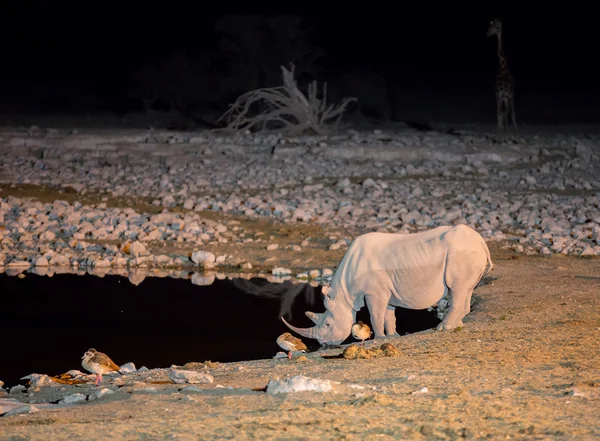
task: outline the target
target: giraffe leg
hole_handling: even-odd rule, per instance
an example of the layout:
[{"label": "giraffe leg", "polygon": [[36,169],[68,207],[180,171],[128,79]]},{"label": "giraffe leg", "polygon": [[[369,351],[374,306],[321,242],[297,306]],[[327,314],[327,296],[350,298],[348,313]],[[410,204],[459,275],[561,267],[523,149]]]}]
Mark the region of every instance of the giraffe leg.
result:
[{"label": "giraffe leg", "polygon": [[498,132],[501,133],[503,132],[503,124],[502,105],[500,100],[498,97],[497,104],[497,118],[498,128]]},{"label": "giraffe leg", "polygon": [[519,136],[518,128],[516,120],[516,115],[514,107],[514,100],[511,99],[510,101],[510,105],[511,117],[517,136]]}]

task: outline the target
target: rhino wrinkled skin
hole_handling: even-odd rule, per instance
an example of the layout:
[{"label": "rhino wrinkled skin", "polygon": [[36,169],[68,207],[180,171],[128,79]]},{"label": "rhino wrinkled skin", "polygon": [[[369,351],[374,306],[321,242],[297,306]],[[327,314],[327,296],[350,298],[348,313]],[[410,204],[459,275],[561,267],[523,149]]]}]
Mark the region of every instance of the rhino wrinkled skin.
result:
[{"label": "rhino wrinkled skin", "polygon": [[493,265],[488,247],[480,234],[465,225],[439,227],[426,231],[413,234],[403,234],[372,232],[357,237],[347,250],[328,287],[323,287],[325,313],[305,312],[316,325],[310,328],[296,328],[280,317],[291,330],[305,337],[316,339],[323,345],[333,345],[342,343],[349,335],[358,310],[366,304],[368,308],[375,338],[396,335],[395,308],[424,309],[435,305],[444,297],[450,296],[450,304],[447,312],[437,330],[449,330],[463,326],[462,320],[470,311],[471,297],[474,289],[485,274],[493,269]]}]

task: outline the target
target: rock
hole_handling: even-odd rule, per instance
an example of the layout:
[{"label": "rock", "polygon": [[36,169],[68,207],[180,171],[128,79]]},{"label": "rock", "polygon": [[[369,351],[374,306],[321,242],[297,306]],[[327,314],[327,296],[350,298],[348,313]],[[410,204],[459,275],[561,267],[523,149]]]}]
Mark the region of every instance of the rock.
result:
[{"label": "rock", "polygon": [[599,252],[597,252],[595,248],[590,246],[585,246],[583,250],[581,251],[580,255],[583,256],[594,256],[600,254]]},{"label": "rock", "polygon": [[115,392],[107,388],[102,388],[100,389],[95,391],[88,396],[88,401],[95,401],[100,399],[108,395],[110,395],[114,393]]},{"label": "rock", "polygon": [[69,266],[70,262],[69,258],[65,256],[59,254],[55,254],[49,261],[49,265],[52,266]]},{"label": "rock", "polygon": [[188,385],[190,386],[186,386],[181,389],[180,388],[180,392],[193,392],[197,393],[198,392],[202,392],[202,389],[192,385]]},{"label": "rock", "polygon": [[350,186],[351,184],[349,178],[343,178],[336,183],[336,187],[340,188],[344,188]]},{"label": "rock", "polygon": [[276,250],[279,246],[278,244],[270,244],[267,246],[267,250],[270,251]]},{"label": "rock", "polygon": [[28,261],[20,260],[14,260],[12,261],[6,265],[9,268],[27,268],[31,266],[31,265]]},{"label": "rock", "polygon": [[331,269],[327,268],[326,268],[322,270],[321,274],[321,278],[325,279],[332,278],[334,274],[334,273]]},{"label": "rock", "polygon": [[210,252],[206,251],[194,251],[191,256],[191,260],[196,264],[202,266],[213,265],[216,259],[214,254]]},{"label": "rock", "polygon": [[87,399],[86,395],[80,393],[76,393],[67,396],[61,400],[60,399],[59,404],[63,404],[68,405],[86,401]]},{"label": "rock", "polygon": [[193,371],[185,370],[181,370],[171,369],[168,374],[170,379],[175,383],[180,384],[186,383],[199,384],[204,384],[213,383],[213,378],[211,374]]},{"label": "rock", "polygon": [[27,389],[25,386],[18,384],[20,385],[16,385],[10,388],[9,393],[12,395],[20,395]]},{"label": "rock", "polygon": [[56,237],[56,235],[51,231],[46,231],[42,233],[39,238],[43,241],[53,241]]},{"label": "rock", "polygon": [[376,182],[372,179],[371,178],[367,178],[361,183],[362,187],[367,189],[377,187],[377,186]]},{"label": "rock", "polygon": [[43,374],[38,374],[34,373],[21,378],[21,380],[29,380],[29,386],[35,388],[53,386],[59,386],[60,384],[47,375]]},{"label": "rock", "polygon": [[333,386],[331,381],[326,379],[321,379],[311,378],[301,375],[282,380],[269,380],[266,392],[270,394],[290,393],[307,391],[322,392],[328,392],[332,390]]},{"label": "rock", "polygon": [[134,363],[133,362],[129,362],[120,366],[120,368],[121,372],[126,374],[129,373],[133,373],[137,371]]},{"label": "rock", "polygon": [[47,259],[43,256],[41,256],[35,259],[34,258],[33,265],[35,267],[48,267],[49,264]]},{"label": "rock", "polygon": [[138,257],[142,255],[146,255],[147,254],[147,250],[145,246],[140,242],[138,241],[134,241],[136,242],[131,243],[129,247],[129,253],[133,256]]},{"label": "rock", "polygon": [[31,405],[22,405],[24,406],[17,407],[10,410],[3,414],[1,415],[4,417],[16,416],[17,415],[34,413],[39,411],[40,410],[36,407]]},{"label": "rock", "polygon": [[289,269],[284,268],[280,267],[277,267],[272,269],[272,275],[275,276],[288,276],[292,274],[292,271]]}]

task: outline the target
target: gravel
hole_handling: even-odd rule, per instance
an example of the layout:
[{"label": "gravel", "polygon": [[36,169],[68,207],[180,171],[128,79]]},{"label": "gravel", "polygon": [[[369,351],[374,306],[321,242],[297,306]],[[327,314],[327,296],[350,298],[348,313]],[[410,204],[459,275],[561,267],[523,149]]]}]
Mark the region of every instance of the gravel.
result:
[{"label": "gravel", "polygon": [[[289,224],[315,223],[327,229],[345,228],[357,235],[372,230],[407,233],[443,225],[466,224],[477,230],[488,241],[502,241],[506,247],[523,254],[600,256],[600,184],[598,180],[600,138],[593,134],[526,133],[522,138],[500,141],[490,134],[474,131],[424,133],[402,128],[358,132],[351,130],[332,136],[284,138],[278,135],[215,136],[209,132],[195,133],[136,131],[86,133],[36,129],[0,131],[0,190],[0,269],[16,272],[32,267],[37,271],[114,271],[120,268],[196,268],[204,270],[227,265],[249,270],[254,264],[247,260],[235,262],[202,249],[208,244],[249,244],[260,242],[269,253],[283,248],[273,240],[246,237],[243,229],[205,217],[204,212],[239,215],[249,220],[267,219]],[[12,186],[43,186],[78,195],[72,203],[60,199],[49,202],[3,194]],[[162,243],[182,244],[194,251],[190,255],[149,251]],[[352,238],[335,237],[326,250],[345,250]],[[133,209],[141,199],[163,210],[154,214]],[[106,205],[110,198],[121,198],[130,204],[126,209]],[[293,270],[273,264],[272,275],[289,276]],[[289,253],[302,252],[308,241],[289,248]],[[310,278],[319,277],[321,268],[306,272]],[[94,197],[95,203],[78,202]]]}]

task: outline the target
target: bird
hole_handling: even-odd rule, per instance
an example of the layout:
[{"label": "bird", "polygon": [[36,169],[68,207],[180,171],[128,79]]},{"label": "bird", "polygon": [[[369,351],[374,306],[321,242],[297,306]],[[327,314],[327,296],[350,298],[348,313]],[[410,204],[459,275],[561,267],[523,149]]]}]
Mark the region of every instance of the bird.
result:
[{"label": "bird", "polygon": [[106,354],[99,352],[93,348],[89,348],[84,354],[82,358],[82,366],[89,372],[96,374],[96,380],[95,384],[97,387],[102,380],[102,374],[103,374],[115,371],[121,373],[120,367],[113,362]]},{"label": "bird", "polygon": [[277,339],[277,343],[280,347],[288,352],[288,359],[292,359],[292,351],[306,351],[307,349],[306,345],[298,338],[293,336],[288,332],[281,334]]},{"label": "bird", "polygon": [[352,325],[351,330],[352,336],[356,339],[361,341],[361,346],[365,345],[364,344],[364,340],[369,338],[372,333],[370,328],[366,323],[365,325],[362,321],[358,321],[358,322]]}]

